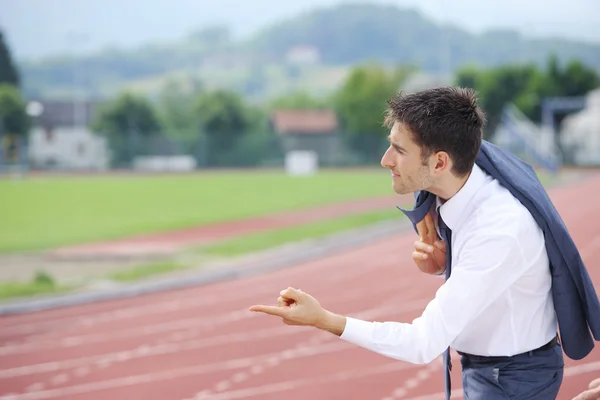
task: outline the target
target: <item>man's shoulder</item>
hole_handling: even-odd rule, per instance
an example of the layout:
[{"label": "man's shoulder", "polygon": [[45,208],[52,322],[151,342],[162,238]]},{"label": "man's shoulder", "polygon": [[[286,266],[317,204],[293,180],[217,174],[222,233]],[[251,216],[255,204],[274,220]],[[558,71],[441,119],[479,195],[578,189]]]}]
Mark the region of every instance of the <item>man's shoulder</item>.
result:
[{"label": "man's shoulder", "polygon": [[530,211],[507,189],[501,185],[494,179],[487,184],[474,198],[474,211],[470,219],[469,224],[472,229],[484,231],[501,235],[507,235],[519,237],[526,233],[531,233],[531,229],[536,229],[537,225]]}]

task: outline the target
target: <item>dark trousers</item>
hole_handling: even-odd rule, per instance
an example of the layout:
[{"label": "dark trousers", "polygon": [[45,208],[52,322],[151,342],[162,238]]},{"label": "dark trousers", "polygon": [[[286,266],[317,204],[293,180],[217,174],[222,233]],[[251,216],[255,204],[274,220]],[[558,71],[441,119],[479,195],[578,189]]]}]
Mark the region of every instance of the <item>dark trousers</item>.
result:
[{"label": "dark trousers", "polygon": [[551,348],[529,352],[510,357],[476,357],[461,355],[462,379],[465,400],[498,400],[502,399],[521,400],[552,400],[556,398],[563,379],[564,362],[561,345],[556,345]]}]

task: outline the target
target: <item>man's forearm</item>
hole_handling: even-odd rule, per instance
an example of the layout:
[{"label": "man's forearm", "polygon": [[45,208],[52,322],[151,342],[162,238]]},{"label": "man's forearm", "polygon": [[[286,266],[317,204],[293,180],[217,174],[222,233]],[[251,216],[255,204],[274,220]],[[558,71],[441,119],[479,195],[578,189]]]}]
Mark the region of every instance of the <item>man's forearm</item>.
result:
[{"label": "man's forearm", "polygon": [[332,333],[340,337],[344,331],[346,324],[346,317],[339,315],[333,313],[326,310],[324,314],[319,320],[315,326],[319,329]]}]

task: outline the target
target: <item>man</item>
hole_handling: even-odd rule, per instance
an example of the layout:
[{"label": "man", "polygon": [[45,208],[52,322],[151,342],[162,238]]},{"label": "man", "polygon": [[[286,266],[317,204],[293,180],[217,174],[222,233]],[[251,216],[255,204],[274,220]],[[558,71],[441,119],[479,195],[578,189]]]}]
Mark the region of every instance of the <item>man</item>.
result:
[{"label": "man", "polygon": [[[426,218],[418,225],[419,237],[412,258],[422,271],[433,274],[446,274],[446,280],[419,318],[410,323],[364,321],[339,315],[322,308],[316,299],[304,292],[291,288],[282,291],[276,306],[254,306],[249,309],[282,317],[285,323],[313,326],[330,332],[349,342],[386,356],[417,364],[430,363],[450,346],[461,354],[464,397],[468,399],[555,399],[562,381],[564,364],[562,350],[557,341],[557,323],[551,290],[552,280],[543,232],[529,211],[506,188],[475,164],[482,142],[482,131],[485,119],[472,90],[456,88],[437,88],[405,96],[397,95],[390,100],[386,118],[390,144],[381,161],[382,166],[391,170],[393,190],[399,194],[426,191],[436,196],[436,200]],[[450,247],[441,238],[446,227],[451,229]]]}]

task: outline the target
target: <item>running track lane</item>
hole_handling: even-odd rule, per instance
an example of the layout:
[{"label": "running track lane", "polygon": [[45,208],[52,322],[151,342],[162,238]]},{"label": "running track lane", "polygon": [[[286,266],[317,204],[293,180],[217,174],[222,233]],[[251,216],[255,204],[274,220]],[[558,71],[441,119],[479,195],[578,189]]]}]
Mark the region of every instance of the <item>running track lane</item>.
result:
[{"label": "running track lane", "polygon": [[[439,278],[421,275],[412,265],[411,254],[414,235],[409,234],[391,238],[350,251],[264,275],[188,289],[22,315],[2,317],[0,323],[0,398],[17,400],[52,399],[76,400],[121,399],[187,400],[192,399],[340,399],[344,398],[386,400],[398,399],[427,400],[443,399],[441,357],[431,364],[419,366],[393,360],[348,344],[329,334],[312,329],[284,325],[276,318],[246,311],[251,304],[274,302],[280,290],[288,286],[298,287],[312,294],[328,309],[366,319],[410,321],[419,315],[440,284]],[[596,222],[598,215],[593,198],[585,195],[600,189],[599,175],[585,182],[552,190],[551,194],[581,251],[596,285],[600,287],[600,228]],[[566,375],[559,399],[570,399],[585,388],[592,379],[600,376],[600,351],[597,347],[587,359],[577,362],[567,359]],[[462,398],[459,360],[454,353],[453,398]],[[572,195],[582,202],[576,207],[569,207],[567,200]]]}]

